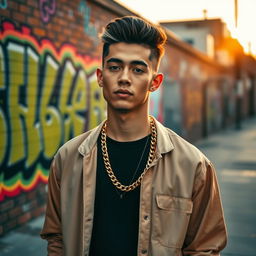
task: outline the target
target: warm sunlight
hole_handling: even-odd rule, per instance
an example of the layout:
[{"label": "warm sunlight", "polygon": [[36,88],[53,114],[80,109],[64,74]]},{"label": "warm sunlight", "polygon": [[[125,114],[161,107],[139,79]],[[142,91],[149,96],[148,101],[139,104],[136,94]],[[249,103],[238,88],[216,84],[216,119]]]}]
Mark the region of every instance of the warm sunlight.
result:
[{"label": "warm sunlight", "polygon": [[238,4],[238,27],[235,29],[235,15],[234,6],[235,0],[160,0],[156,1],[140,0],[119,0],[117,1],[126,5],[126,6],[139,13],[143,16],[155,22],[163,20],[171,20],[194,19],[200,19],[204,17],[203,10],[207,10],[207,18],[214,18],[219,17],[225,22],[233,37],[237,38],[243,46],[246,53],[250,52],[254,55],[256,55],[256,34],[252,26],[256,25],[256,0],[237,0]]},{"label": "warm sunlight", "polygon": [[256,1],[250,0],[245,0],[241,1],[241,0],[240,1],[238,5],[238,27],[236,28],[234,27],[234,23],[228,23],[227,21],[228,28],[229,28],[231,32],[233,37],[237,38],[243,46],[245,50],[247,53],[251,53],[256,56],[256,33],[254,32],[254,28],[253,28],[256,23],[256,17],[255,13],[256,7]]}]

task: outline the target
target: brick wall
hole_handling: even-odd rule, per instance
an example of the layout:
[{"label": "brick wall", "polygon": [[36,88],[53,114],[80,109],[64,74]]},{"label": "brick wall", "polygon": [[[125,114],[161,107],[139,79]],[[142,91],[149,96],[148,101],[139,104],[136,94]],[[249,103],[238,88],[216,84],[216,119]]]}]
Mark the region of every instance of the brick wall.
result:
[{"label": "brick wall", "polygon": [[46,196],[45,185],[39,184],[36,189],[32,191],[27,193],[23,193],[15,197],[10,198],[6,198],[0,205],[0,234],[2,235],[15,228],[26,223],[29,219],[37,217],[44,213],[45,209],[45,202]]}]

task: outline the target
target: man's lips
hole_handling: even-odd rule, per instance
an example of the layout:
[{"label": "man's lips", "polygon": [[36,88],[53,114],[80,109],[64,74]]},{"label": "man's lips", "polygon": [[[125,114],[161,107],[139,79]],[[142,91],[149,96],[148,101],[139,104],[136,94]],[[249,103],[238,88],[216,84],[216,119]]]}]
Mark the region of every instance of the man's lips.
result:
[{"label": "man's lips", "polygon": [[125,96],[133,95],[129,90],[121,89],[118,90],[113,93],[120,95],[121,97],[122,95]]}]

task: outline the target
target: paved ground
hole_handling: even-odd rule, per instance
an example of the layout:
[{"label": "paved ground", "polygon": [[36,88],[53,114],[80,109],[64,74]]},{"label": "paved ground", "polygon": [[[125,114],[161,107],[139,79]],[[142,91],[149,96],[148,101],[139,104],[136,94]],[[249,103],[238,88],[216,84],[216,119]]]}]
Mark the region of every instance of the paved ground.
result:
[{"label": "paved ground", "polygon": [[256,212],[256,202],[255,198],[256,194],[256,119],[254,118],[245,122],[240,131],[230,129],[213,136],[208,139],[197,144],[197,145],[208,157],[214,164],[216,168],[222,194],[223,204],[229,235],[228,245],[221,255],[228,256],[256,256],[256,220],[255,216]]},{"label": "paved ground", "polygon": [[[256,192],[256,119],[252,119],[243,123],[243,128],[239,131],[232,129],[228,129],[199,142],[196,144],[208,157],[214,164],[216,168],[221,190],[224,208],[229,235],[229,241],[225,250],[223,251],[222,256],[256,256],[256,202],[255,198]],[[39,234],[43,221],[43,217],[40,217],[24,226],[8,234],[0,240],[0,256],[46,256],[46,242],[39,238]]]},{"label": "paved ground", "polygon": [[43,224],[43,217],[40,217],[34,220],[33,220],[22,227],[12,231],[2,238],[0,240],[0,255],[3,256],[47,256],[46,246],[46,242],[44,240],[40,239],[39,235],[41,228]]}]

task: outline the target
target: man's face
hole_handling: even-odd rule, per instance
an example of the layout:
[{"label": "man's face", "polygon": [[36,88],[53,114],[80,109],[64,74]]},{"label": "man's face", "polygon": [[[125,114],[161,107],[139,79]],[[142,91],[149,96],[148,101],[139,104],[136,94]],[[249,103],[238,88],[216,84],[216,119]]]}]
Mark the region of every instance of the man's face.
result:
[{"label": "man's face", "polygon": [[141,108],[147,109],[148,105],[148,99],[150,91],[156,90],[162,82],[162,74],[157,74],[155,68],[157,64],[155,59],[151,60],[149,57],[151,52],[150,49],[142,45],[138,44],[116,43],[109,46],[109,54],[105,57],[104,62],[103,70],[97,69],[97,75],[99,84],[103,89],[103,95],[108,104],[108,108],[112,108],[113,110],[129,112]]}]

